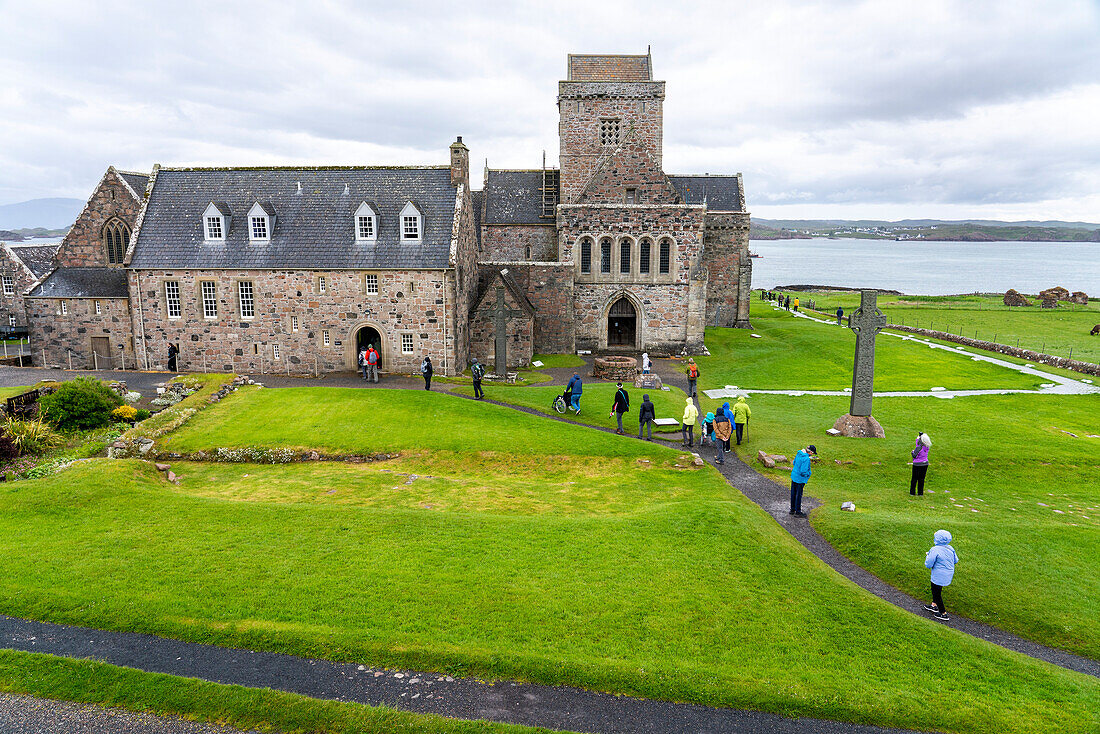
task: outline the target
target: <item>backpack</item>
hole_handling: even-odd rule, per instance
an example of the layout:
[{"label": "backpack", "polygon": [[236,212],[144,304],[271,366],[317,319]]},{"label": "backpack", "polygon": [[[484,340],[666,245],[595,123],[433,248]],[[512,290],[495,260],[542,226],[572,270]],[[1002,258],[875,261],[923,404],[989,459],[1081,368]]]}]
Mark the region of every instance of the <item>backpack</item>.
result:
[{"label": "backpack", "polygon": [[689,377],[693,379],[697,379],[698,375],[698,369],[697,365],[693,363],[689,365],[688,372]]},{"label": "backpack", "polygon": [[378,362],[378,353],[372,349],[367,352],[367,363],[370,365],[376,365]]},{"label": "backpack", "polygon": [[474,365],[472,369],[472,374],[474,379],[481,380],[484,374],[484,366],[479,363]]}]

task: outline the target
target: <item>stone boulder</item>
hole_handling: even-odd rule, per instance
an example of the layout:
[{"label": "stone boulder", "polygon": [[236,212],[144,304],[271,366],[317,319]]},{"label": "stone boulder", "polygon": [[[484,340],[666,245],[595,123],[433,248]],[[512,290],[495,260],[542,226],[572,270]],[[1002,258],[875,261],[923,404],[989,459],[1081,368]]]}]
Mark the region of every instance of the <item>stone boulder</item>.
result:
[{"label": "stone boulder", "polygon": [[1046,309],[1053,309],[1057,308],[1057,300],[1052,298],[1044,298],[1041,305],[1041,308]]},{"label": "stone boulder", "polygon": [[838,431],[840,436],[851,437],[860,437],[885,438],[885,432],[881,425],[871,416],[854,416],[846,414],[837,419],[833,428]]},{"label": "stone boulder", "polygon": [[1068,301],[1070,300],[1071,294],[1067,289],[1057,286],[1039,292],[1038,296],[1043,300]]},{"label": "stone boulder", "polygon": [[1089,301],[1089,297],[1086,293],[1079,291],[1072,293],[1069,300],[1073,303],[1080,305],[1087,305]]},{"label": "stone boulder", "polygon": [[635,388],[651,390],[660,390],[663,384],[661,378],[653,373],[648,374],[638,374],[633,384]]},{"label": "stone boulder", "polygon": [[1031,304],[1024,296],[1014,289],[1010,289],[1004,294],[1003,301],[1004,305],[1016,307],[1023,306],[1030,306]]},{"label": "stone boulder", "polygon": [[776,464],[775,460],[770,456],[761,450],[762,451],[758,451],[757,460],[761,463],[767,468],[774,468]]}]

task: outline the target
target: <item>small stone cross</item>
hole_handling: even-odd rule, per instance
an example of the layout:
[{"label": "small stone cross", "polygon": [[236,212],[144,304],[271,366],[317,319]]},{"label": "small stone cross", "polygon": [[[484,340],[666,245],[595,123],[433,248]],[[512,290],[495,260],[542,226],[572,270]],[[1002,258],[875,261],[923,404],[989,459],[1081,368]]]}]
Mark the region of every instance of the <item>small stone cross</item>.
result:
[{"label": "small stone cross", "polygon": [[870,416],[872,412],[874,368],[875,337],[887,324],[886,316],[877,308],[877,291],[864,289],[861,293],[861,306],[851,315],[850,327],[857,335],[850,409],[849,414],[853,416]]},{"label": "small stone cross", "polygon": [[504,377],[507,372],[507,323],[509,318],[523,315],[523,312],[507,308],[505,301],[504,287],[499,284],[496,288],[496,301],[494,307],[487,312],[494,318],[495,326],[495,373],[500,377]]}]

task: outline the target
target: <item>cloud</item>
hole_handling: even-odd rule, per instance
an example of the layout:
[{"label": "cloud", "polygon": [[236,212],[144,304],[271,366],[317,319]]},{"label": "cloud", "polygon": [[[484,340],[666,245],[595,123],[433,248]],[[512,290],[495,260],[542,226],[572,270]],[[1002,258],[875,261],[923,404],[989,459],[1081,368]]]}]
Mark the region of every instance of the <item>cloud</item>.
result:
[{"label": "cloud", "polygon": [[444,163],[453,136],[463,134],[476,162],[528,167],[557,158],[556,86],[569,52],[639,53],[652,43],[656,75],[668,83],[665,111],[665,167],[670,171],[744,172],[752,211],[873,207],[923,217],[930,209],[973,212],[1018,211],[1022,217],[1098,218],[1091,192],[1100,190],[1100,151],[1091,127],[1100,110],[1100,10],[1093,2],[815,2],[591,3],[362,3],[334,0],[312,3],[76,3],[2,4],[6,24],[13,29],[0,54],[0,172],[0,203],[41,196],[86,196],[107,165],[143,170],[163,164]]}]

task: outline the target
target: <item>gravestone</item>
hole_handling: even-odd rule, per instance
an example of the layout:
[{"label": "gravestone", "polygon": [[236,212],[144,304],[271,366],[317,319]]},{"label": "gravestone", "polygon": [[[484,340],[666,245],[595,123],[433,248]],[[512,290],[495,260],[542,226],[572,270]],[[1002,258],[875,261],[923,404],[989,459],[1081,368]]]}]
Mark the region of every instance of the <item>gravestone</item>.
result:
[{"label": "gravestone", "polygon": [[494,318],[495,330],[495,365],[494,370],[496,375],[503,377],[507,374],[507,329],[508,319],[523,315],[523,312],[508,308],[505,299],[504,288],[501,284],[496,289],[496,301],[494,306],[488,313]]},{"label": "gravestone", "polygon": [[875,336],[886,326],[887,318],[877,307],[877,292],[873,290],[862,290],[860,307],[850,316],[849,327],[857,334],[853,371],[850,408],[849,413],[839,418],[833,428],[843,436],[884,438],[885,434],[881,426],[872,416],[874,368]]}]

